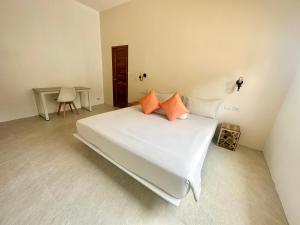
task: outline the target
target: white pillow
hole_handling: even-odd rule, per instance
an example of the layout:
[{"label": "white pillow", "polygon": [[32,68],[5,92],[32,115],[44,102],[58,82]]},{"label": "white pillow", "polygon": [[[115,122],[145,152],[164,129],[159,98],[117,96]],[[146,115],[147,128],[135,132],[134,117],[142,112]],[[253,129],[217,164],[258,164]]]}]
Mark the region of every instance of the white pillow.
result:
[{"label": "white pillow", "polygon": [[184,120],[188,118],[188,113],[186,113],[180,116],[176,118],[178,119],[183,120]]},{"label": "white pillow", "polygon": [[186,101],[187,107],[190,111],[190,113],[198,115],[215,119],[217,116],[218,111],[223,101],[218,99],[214,100],[204,99],[193,97],[186,97]]}]

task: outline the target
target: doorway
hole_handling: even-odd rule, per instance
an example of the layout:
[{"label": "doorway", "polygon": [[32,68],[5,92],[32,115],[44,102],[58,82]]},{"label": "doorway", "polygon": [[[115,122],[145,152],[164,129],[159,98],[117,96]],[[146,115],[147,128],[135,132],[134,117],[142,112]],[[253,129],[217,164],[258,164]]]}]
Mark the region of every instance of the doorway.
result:
[{"label": "doorway", "polygon": [[112,47],[112,65],[113,91],[113,103],[115,107],[123,108],[128,106],[128,45],[124,45],[126,46],[118,46]]}]

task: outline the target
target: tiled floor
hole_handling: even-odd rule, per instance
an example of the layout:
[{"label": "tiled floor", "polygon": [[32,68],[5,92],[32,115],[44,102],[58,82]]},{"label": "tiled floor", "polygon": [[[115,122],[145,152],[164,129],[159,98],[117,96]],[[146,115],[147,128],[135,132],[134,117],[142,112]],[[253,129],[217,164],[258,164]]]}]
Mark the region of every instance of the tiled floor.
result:
[{"label": "tiled floor", "polygon": [[11,225],[16,224],[20,225],[77,224],[87,225],[100,224],[128,224],[132,225],[141,224],[157,224],[226,225],[287,225],[283,210],[272,181],[262,153],[241,147],[235,152],[224,150],[212,144],[210,148],[204,165],[203,174],[202,194],[199,202],[194,202],[192,194],[189,194],[178,208],[169,204],[101,157],[96,153],[75,139],[72,135],[75,131],[75,122],[79,118],[112,110],[109,106],[102,105],[95,107],[93,113],[82,111],[79,116],[68,112],[66,120],[53,114],[51,121],[47,122],[38,117],[19,120],[0,124],[0,224]]}]

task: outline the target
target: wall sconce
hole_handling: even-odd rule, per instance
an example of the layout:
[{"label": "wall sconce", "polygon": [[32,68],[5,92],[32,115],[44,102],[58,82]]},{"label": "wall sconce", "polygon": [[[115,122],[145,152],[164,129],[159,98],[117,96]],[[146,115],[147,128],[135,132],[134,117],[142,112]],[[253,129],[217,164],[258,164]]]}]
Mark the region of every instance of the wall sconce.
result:
[{"label": "wall sconce", "polygon": [[244,78],[242,77],[240,77],[236,82],[237,87],[237,91],[239,91],[242,86],[244,82]]},{"label": "wall sconce", "polygon": [[139,75],[139,80],[142,81],[145,79],[146,79],[147,75],[145,72],[143,75]]}]

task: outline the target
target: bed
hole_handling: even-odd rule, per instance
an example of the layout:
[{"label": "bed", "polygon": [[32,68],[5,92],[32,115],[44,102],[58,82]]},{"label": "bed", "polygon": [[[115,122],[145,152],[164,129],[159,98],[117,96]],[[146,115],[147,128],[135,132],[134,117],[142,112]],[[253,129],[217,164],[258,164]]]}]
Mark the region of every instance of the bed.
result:
[{"label": "bed", "polygon": [[198,201],[201,190],[201,171],[206,154],[216,129],[217,125],[217,120],[190,114],[188,119],[170,122],[162,115],[154,113],[150,115],[146,115],[141,112],[140,105],[126,108],[85,118],[77,121],[77,132],[74,136],[141,183],[169,202],[177,206],[190,190],[192,190],[195,200]]}]

